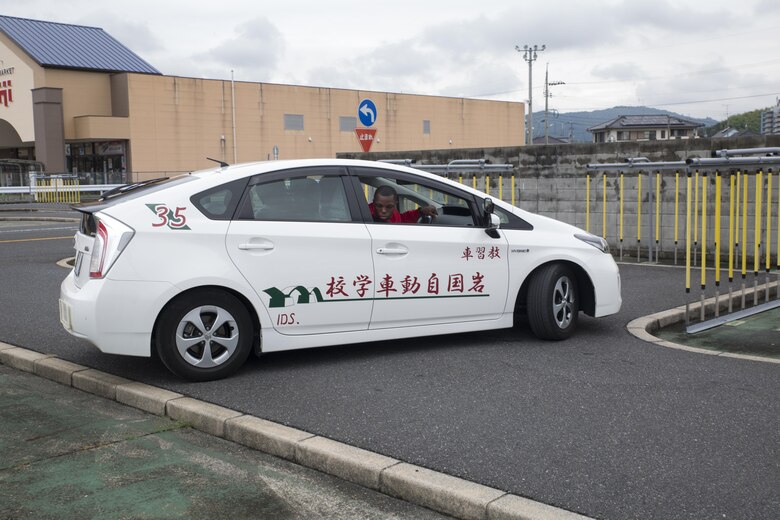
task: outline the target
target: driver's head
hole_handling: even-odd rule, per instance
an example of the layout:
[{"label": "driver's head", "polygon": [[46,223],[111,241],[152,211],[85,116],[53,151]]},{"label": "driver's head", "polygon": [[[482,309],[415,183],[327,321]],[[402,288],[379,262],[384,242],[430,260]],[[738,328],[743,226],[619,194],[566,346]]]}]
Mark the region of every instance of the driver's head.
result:
[{"label": "driver's head", "polygon": [[376,217],[382,221],[389,221],[395,211],[397,204],[397,193],[393,187],[386,185],[381,185],[374,193],[373,203]]}]

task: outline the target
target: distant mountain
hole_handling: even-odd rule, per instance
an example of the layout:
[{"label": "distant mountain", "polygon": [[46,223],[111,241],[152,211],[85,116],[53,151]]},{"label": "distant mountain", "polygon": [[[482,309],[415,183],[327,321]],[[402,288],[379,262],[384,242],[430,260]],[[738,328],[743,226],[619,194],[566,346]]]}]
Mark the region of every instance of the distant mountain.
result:
[{"label": "distant mountain", "polygon": [[[567,137],[572,136],[572,142],[592,142],[592,133],[586,132],[588,128],[615,118],[622,115],[669,115],[683,118],[701,123],[708,127],[714,125],[718,122],[711,118],[702,119],[690,117],[682,114],[650,107],[638,106],[619,106],[611,108],[587,112],[583,111],[554,114],[549,112],[548,135],[558,137]],[[544,111],[535,111],[533,115],[534,137],[544,136]]]}]

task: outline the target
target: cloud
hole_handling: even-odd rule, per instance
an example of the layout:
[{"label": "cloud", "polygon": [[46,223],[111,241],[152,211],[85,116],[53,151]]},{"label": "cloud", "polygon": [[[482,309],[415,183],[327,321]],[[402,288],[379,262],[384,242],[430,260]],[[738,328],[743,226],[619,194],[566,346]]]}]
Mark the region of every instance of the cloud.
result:
[{"label": "cloud", "polygon": [[85,17],[80,21],[75,23],[102,28],[106,32],[132,51],[140,55],[150,54],[151,55],[158,51],[161,51],[164,47],[162,40],[151,30],[146,22],[137,22],[127,19],[118,17],[112,14],[96,14],[94,13]]},{"label": "cloud", "polygon": [[593,76],[597,78],[602,78],[608,80],[625,81],[639,79],[645,74],[641,67],[634,62],[620,62],[607,65],[593,67],[592,72]]},{"label": "cloud", "polygon": [[232,69],[242,71],[245,80],[264,81],[274,72],[285,52],[285,41],[281,32],[265,17],[247,21],[236,27],[233,36],[202,54],[204,62],[204,68],[218,69]]}]

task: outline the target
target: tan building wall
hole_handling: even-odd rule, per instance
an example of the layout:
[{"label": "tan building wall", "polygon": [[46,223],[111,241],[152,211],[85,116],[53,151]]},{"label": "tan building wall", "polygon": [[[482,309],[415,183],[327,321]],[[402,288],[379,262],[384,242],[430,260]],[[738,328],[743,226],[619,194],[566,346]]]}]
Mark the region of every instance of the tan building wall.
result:
[{"label": "tan building wall", "polygon": [[[43,69],[39,66],[25,54],[20,52],[15,44],[0,32],[0,73],[0,88],[6,91],[0,103],[0,120],[6,121],[14,131],[13,135],[0,132],[0,146],[18,146],[22,143],[29,144],[34,143],[35,139],[34,133],[32,91],[37,85],[36,80]],[[5,81],[7,86],[2,86]]]},{"label": "tan building wall", "polygon": [[[357,108],[362,99],[371,98],[377,106],[376,139],[370,151],[386,151],[507,146],[522,145],[524,104],[517,103],[259,83],[236,82],[138,74],[126,74],[130,125],[130,165],[138,178],[211,166],[210,157],[231,163],[272,159],[274,146],[278,147],[280,158],[335,157],[337,152],[362,152],[354,131],[340,131],[340,117],[357,117]],[[303,115],[304,130],[284,130],[285,114]],[[233,87],[235,91],[235,149],[233,142]],[[423,120],[430,120],[430,134],[423,134]]]},{"label": "tan building wall", "polygon": [[79,139],[76,132],[76,118],[82,116],[111,116],[111,96],[110,75],[105,73],[56,69],[43,69],[42,83],[37,83],[36,87],[62,88],[63,98],[62,105],[64,124],[65,140],[71,140]]}]

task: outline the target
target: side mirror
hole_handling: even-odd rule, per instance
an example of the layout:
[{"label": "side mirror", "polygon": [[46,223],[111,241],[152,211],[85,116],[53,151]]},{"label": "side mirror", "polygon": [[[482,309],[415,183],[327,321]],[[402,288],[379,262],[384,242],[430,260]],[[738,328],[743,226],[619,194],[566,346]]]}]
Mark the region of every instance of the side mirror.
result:
[{"label": "side mirror", "polygon": [[492,203],[494,202],[492,201],[494,200],[489,197],[483,202],[482,207],[485,212],[485,216],[490,215],[496,209],[496,205]]},{"label": "side mirror", "polygon": [[494,210],[495,206],[491,198],[485,198],[483,205],[483,220],[486,233],[492,238],[501,238],[497,230],[500,224],[500,218],[494,214]]},{"label": "side mirror", "polygon": [[493,214],[495,206],[491,198],[486,198],[483,203],[483,213],[486,223],[489,223],[490,221],[489,215]]}]

